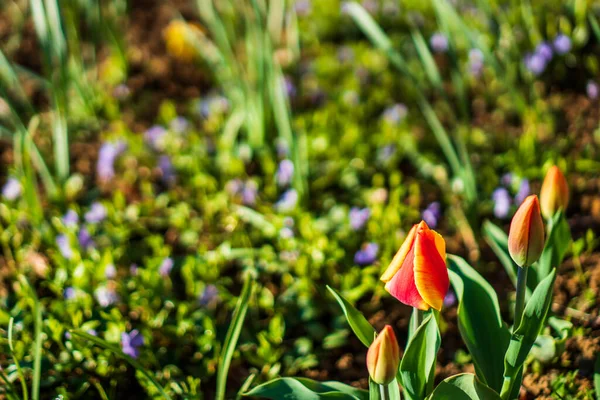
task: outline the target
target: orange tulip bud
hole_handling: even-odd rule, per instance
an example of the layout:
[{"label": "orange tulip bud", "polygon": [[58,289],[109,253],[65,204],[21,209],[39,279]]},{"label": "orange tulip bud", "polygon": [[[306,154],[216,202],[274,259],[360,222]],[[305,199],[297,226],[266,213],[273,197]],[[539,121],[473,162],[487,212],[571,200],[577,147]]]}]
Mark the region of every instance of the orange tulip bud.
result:
[{"label": "orange tulip bud", "polygon": [[538,199],[536,195],[529,195],[523,202],[515,214],[511,222],[508,240],[509,253],[516,264],[522,267],[526,267],[532,265],[540,256],[544,247],[544,228],[540,212],[540,207]]},{"label": "orange tulip bud", "polygon": [[569,201],[569,190],[567,182],[561,170],[556,166],[552,166],[548,171],[543,182],[540,194],[540,204],[542,213],[546,219],[550,219],[557,211],[566,209]]},{"label": "orange tulip bud", "polygon": [[385,385],[390,383],[395,379],[398,369],[400,361],[400,351],[395,334],[391,326],[386,325],[373,342],[369,348],[367,354],[367,367],[371,378],[376,384]]},{"label": "orange tulip bud", "polygon": [[442,307],[444,298],[449,288],[449,278],[445,260],[446,256],[445,242],[441,235],[429,228],[423,220],[420,224],[414,226],[409,232],[404,242],[380,279],[386,283],[385,288],[393,296],[403,303],[421,310],[426,310],[433,308],[439,311]]}]

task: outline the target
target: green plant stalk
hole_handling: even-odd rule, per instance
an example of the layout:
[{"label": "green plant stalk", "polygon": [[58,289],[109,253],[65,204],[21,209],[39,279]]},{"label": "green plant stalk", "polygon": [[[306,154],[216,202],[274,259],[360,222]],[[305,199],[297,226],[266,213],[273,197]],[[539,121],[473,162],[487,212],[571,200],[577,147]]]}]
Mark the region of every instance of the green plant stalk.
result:
[{"label": "green plant stalk", "polygon": [[527,289],[527,279],[528,267],[527,266],[523,267],[519,267],[518,271],[516,295],[515,312],[513,331],[515,331],[519,326],[521,322],[525,304],[525,297]]},{"label": "green plant stalk", "polygon": [[413,335],[420,326],[422,323],[424,319],[424,312],[421,310],[417,308],[413,308],[414,319],[413,317],[410,322],[414,325],[411,327],[411,331]]},{"label": "green plant stalk", "polygon": [[391,400],[391,398],[388,385],[378,385],[379,387],[380,395],[380,399],[383,400]]},{"label": "green plant stalk", "polygon": [[[33,372],[32,395],[32,400],[39,400],[40,396],[41,369],[42,349],[42,326],[43,322],[42,315],[42,307],[36,295],[34,298],[35,304],[34,308],[35,318],[35,334],[34,355]],[[31,291],[33,294],[33,290],[31,287]]]}]

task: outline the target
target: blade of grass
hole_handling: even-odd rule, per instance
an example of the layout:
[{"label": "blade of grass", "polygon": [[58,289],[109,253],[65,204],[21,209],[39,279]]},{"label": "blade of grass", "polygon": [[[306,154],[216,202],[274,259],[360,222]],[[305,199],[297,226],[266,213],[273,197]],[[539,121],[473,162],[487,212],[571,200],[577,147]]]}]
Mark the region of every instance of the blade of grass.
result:
[{"label": "blade of grass", "polygon": [[28,400],[29,395],[24,374],[19,363],[18,359],[15,354],[13,344],[13,333],[14,319],[12,316],[9,321],[8,332],[8,341],[9,347],[13,361],[15,365],[21,386],[22,392],[22,396],[23,400]]},{"label": "blade of grass", "polygon": [[43,307],[33,289],[34,288],[30,288],[34,302],[35,326],[35,332],[33,371],[32,394],[32,400],[39,400],[40,396],[41,366],[42,352],[42,347],[43,341],[42,334],[43,318],[42,320]]},{"label": "blade of grass", "polygon": [[216,400],[225,400],[227,378],[230,365],[241,331],[249,305],[249,301],[254,285],[254,281],[252,275],[248,273],[245,280],[243,288],[237,303],[232,317],[232,321],[227,332],[223,347],[223,354],[220,356],[217,377],[217,383]]}]

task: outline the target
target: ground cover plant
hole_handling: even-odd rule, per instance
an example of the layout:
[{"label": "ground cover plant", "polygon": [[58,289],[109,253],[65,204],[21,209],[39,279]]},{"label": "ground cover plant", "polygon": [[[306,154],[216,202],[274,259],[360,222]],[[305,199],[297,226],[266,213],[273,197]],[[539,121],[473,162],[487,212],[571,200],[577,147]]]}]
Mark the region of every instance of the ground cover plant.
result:
[{"label": "ground cover plant", "polygon": [[592,1],[440,1],[180,0],[165,2],[149,0],[6,0],[0,3],[0,399],[414,399],[591,399],[600,398],[600,92],[600,6]]}]

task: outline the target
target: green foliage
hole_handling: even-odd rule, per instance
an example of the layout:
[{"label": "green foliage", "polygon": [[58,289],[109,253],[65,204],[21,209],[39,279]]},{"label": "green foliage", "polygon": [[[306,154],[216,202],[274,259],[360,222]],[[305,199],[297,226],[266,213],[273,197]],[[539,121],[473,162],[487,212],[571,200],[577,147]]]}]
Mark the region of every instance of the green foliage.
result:
[{"label": "green foliage", "polygon": [[342,309],[350,327],[363,344],[368,348],[373,341],[376,333],[371,325],[362,314],[334,289],[328,286],[327,287]]},{"label": "green foliage", "polygon": [[495,392],[484,384],[479,381],[475,375],[471,374],[460,374],[446,379],[440,383],[432,394],[428,399],[431,400],[499,400],[500,396]]},{"label": "green foliage", "polygon": [[335,382],[318,382],[305,378],[279,378],[256,387],[250,391],[244,394],[244,396],[262,398],[275,400],[283,398],[293,400],[312,400],[329,399],[352,400],[366,400],[370,398],[368,392]]}]

